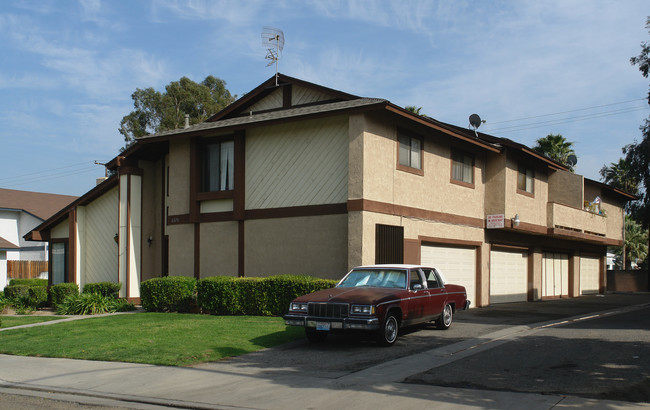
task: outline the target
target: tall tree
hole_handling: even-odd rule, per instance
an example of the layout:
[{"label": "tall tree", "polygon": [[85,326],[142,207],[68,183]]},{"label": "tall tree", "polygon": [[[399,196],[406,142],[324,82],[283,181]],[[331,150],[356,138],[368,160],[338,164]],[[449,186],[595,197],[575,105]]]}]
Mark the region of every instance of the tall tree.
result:
[{"label": "tall tree", "polygon": [[617,256],[618,259],[623,261],[624,269],[631,269],[631,263],[634,262],[640,265],[648,257],[648,229],[644,230],[641,225],[628,215],[625,216],[625,243],[623,247],[618,247],[614,252]]},{"label": "tall tree", "polygon": [[620,158],[618,163],[611,163],[610,166],[603,166],[600,171],[601,179],[604,182],[612,186],[633,194],[637,194],[639,184],[637,178],[636,172],[624,158]]},{"label": "tall tree", "polygon": [[[642,138],[641,142],[628,145],[623,148],[626,160],[635,171],[640,185],[640,193],[641,199],[632,203],[632,215],[640,222],[644,228],[650,227],[650,120],[649,116],[640,128],[642,133]],[[641,53],[637,56],[630,59],[631,64],[638,66],[639,70],[646,79],[650,71],[650,41],[641,42]],[[646,28],[650,31],[650,15],[646,20]],[[650,89],[649,87],[648,98],[648,102],[650,105]]]},{"label": "tall tree", "polygon": [[127,146],[134,142],[138,138],[153,133],[181,127],[184,123],[185,114],[189,114],[190,124],[194,124],[202,122],[237,99],[226,89],[226,82],[211,75],[204,79],[201,83],[197,83],[186,77],[182,78],[167,85],[164,92],[159,92],[152,88],[138,89],[131,96],[134,102],[134,110],[122,118],[120,125],[119,132],[123,135]]},{"label": "tall tree", "polygon": [[573,147],[573,142],[569,142],[560,134],[548,134],[547,136],[536,140],[536,144],[532,149],[566,166],[572,172],[574,172],[574,165],[569,164],[569,157],[572,155],[576,156]]}]

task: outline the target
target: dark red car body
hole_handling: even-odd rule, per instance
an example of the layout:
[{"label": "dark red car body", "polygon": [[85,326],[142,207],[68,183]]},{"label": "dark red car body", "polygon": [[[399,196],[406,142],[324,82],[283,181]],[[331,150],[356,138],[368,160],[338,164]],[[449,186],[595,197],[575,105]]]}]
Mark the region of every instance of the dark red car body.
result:
[{"label": "dark red car body", "polygon": [[467,298],[464,286],[443,283],[444,279],[436,269],[417,265],[374,265],[355,268],[346,275],[336,287],[301,296],[292,301],[289,311],[284,317],[286,324],[304,327],[308,338],[312,341],[322,340],[331,332],[362,331],[373,332],[381,344],[391,345],[396,339],[399,328],[426,322],[435,321],[439,328],[446,329],[451,325],[453,314],[458,310],[467,309],[470,303]]}]

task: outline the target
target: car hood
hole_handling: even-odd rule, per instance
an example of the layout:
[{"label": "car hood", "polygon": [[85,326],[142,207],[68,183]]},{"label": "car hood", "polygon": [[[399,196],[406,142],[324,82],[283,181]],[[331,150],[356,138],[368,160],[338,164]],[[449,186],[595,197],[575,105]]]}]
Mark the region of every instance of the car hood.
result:
[{"label": "car hood", "polygon": [[375,304],[387,301],[397,297],[398,293],[405,290],[399,289],[394,289],[371,287],[338,287],[336,288],[326,289],[302,296],[294,300],[296,302],[319,302],[342,303],[367,304]]}]

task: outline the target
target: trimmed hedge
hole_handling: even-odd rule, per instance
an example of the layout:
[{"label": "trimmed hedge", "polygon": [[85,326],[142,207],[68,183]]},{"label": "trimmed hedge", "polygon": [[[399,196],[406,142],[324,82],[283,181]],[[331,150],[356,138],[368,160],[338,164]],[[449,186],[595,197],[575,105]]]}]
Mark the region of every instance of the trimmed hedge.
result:
[{"label": "trimmed hedge", "polygon": [[31,287],[27,285],[20,284],[16,285],[12,285],[6,286],[4,290],[4,294],[7,299],[14,300],[26,299],[29,295],[29,287]]},{"label": "trimmed hedge", "polygon": [[20,285],[33,286],[42,286],[47,287],[48,285],[48,280],[46,279],[11,279],[9,283],[9,286],[16,286]]},{"label": "trimmed hedge", "polygon": [[122,286],[122,283],[106,282],[98,282],[96,283],[89,283],[84,286],[82,293],[92,293],[101,295],[106,297],[119,298],[119,292]]},{"label": "trimmed hedge", "polygon": [[189,312],[196,303],[196,281],[193,277],[173,276],[150,279],[141,283],[140,290],[140,294],[142,306],[146,311],[165,312]]},{"label": "trimmed hedge", "polygon": [[31,308],[37,308],[46,306],[48,299],[48,290],[46,286],[36,285],[31,286],[23,284],[19,284],[17,285],[10,285],[4,288],[4,293],[6,298],[11,300],[15,304],[16,304]]},{"label": "trimmed hedge", "polygon": [[286,313],[290,302],[296,297],[319,290],[330,288],[336,285],[337,281],[321,279],[300,275],[280,275],[263,278],[210,277],[197,281],[197,304],[202,310],[218,315],[282,315]]},{"label": "trimmed hedge", "polygon": [[57,308],[68,296],[73,295],[79,295],[79,288],[77,284],[73,283],[60,283],[50,287],[50,300],[52,307]]}]

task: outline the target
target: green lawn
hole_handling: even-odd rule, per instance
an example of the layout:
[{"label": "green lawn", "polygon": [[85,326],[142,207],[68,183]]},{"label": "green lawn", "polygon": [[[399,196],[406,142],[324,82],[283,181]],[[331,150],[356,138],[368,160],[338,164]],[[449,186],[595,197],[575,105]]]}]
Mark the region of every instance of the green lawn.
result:
[{"label": "green lawn", "polygon": [[64,316],[29,316],[23,315],[21,316],[0,316],[0,328],[6,328],[47,321],[55,320],[65,318]]},{"label": "green lawn", "polygon": [[166,313],[139,313],[86,319],[37,327],[3,331],[0,335],[0,353],[4,354],[129,362],[181,366],[216,360],[248,353],[304,337],[304,331],[297,327],[287,327],[280,317],[224,316]]}]

